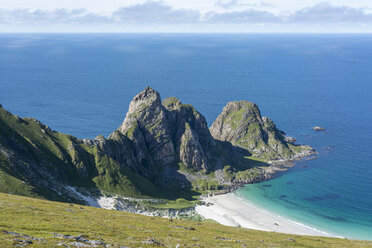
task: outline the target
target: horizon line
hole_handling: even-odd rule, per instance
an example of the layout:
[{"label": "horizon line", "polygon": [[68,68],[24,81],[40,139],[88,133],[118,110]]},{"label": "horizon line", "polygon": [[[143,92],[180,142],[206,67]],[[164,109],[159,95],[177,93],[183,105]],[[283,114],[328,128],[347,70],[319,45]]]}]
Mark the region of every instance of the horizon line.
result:
[{"label": "horizon line", "polygon": [[176,34],[174,35],[181,34],[193,34],[202,35],[225,34],[305,34],[352,34],[356,34],[365,35],[372,34],[372,31],[368,32],[163,32],[159,31],[155,32],[137,32],[133,31],[117,32],[113,31],[105,32],[96,31],[98,32],[80,32],[82,31],[77,32],[73,31],[69,32],[47,32],[41,31],[35,32],[27,31],[17,32],[19,31],[9,32],[4,32],[0,31],[0,34],[169,34]]}]

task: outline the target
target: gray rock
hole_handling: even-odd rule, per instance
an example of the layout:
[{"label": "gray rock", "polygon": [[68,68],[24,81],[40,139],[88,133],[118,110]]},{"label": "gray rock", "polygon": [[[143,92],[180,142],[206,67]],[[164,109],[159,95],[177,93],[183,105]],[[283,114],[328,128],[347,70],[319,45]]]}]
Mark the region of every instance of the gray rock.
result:
[{"label": "gray rock", "polygon": [[91,245],[95,246],[100,245],[106,245],[106,243],[102,241],[98,240],[87,240],[86,242],[90,244]]},{"label": "gray rock", "polygon": [[176,226],[171,226],[171,228],[185,229],[188,230],[197,230],[195,228],[191,227]]},{"label": "gray rock", "polygon": [[64,243],[58,243],[57,246],[69,247],[70,246]]},{"label": "gray rock", "polygon": [[163,246],[165,245],[161,243],[152,238],[151,239],[144,241],[142,241],[142,243],[147,244],[155,245],[159,246]]},{"label": "gray rock", "polygon": [[312,128],[314,129],[312,130],[317,131],[322,131],[326,130],[324,127],[316,126]]},{"label": "gray rock", "polygon": [[22,243],[28,243],[30,240],[31,244],[32,242],[31,240],[40,242],[44,242],[47,240],[43,239],[34,237],[31,237],[27,235],[21,234],[14,232],[3,230],[1,231],[5,234],[6,234],[14,236],[18,238],[21,238],[25,240],[20,240],[24,242]]},{"label": "gray rock", "polygon": [[[209,132],[205,118],[190,105],[182,104],[176,97],[166,98],[162,103],[159,93],[149,87],[135,96],[130,104],[128,112],[122,124],[119,128],[120,132],[131,140],[134,147],[135,153],[138,161],[147,164],[160,164],[164,166],[180,161],[190,168],[197,170],[207,170],[209,166],[208,161],[211,156],[209,150],[211,146],[215,145],[214,141]],[[112,133],[109,138],[113,138],[116,134]]]},{"label": "gray rock", "polygon": [[167,118],[167,111],[164,107],[161,102],[160,94],[148,86],[146,89],[134,97],[129,106],[129,109],[124,120],[123,124],[119,127],[119,131],[133,141],[138,159],[151,163],[169,164],[175,162],[176,156],[173,142],[171,138],[171,130]]},{"label": "gray rock", "polygon": [[68,244],[75,247],[96,247],[94,246],[80,242],[72,242]]},{"label": "gray rock", "polygon": [[19,239],[15,239],[11,240],[15,243],[14,246],[17,247],[25,247],[32,244],[34,243],[30,240],[26,239],[27,240]]},{"label": "gray rock", "polygon": [[285,141],[289,143],[293,143],[292,144],[296,142],[297,141],[294,137],[286,136],[285,137]]}]

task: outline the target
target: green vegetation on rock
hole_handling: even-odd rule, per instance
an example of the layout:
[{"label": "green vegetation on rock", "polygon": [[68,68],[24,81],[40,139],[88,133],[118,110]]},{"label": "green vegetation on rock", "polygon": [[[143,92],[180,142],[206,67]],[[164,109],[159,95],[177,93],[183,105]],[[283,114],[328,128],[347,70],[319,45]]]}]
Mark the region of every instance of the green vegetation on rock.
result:
[{"label": "green vegetation on rock", "polygon": [[257,105],[248,101],[238,101],[236,102],[229,102],[224,108],[222,112],[213,123],[210,129],[211,134],[215,139],[223,141],[231,142],[232,144],[247,150],[256,157],[261,157],[263,161],[280,160],[282,159],[287,160],[303,157],[314,153],[313,149],[309,146],[295,145],[286,141],[284,132],[278,130],[272,120],[267,117],[262,117]]}]

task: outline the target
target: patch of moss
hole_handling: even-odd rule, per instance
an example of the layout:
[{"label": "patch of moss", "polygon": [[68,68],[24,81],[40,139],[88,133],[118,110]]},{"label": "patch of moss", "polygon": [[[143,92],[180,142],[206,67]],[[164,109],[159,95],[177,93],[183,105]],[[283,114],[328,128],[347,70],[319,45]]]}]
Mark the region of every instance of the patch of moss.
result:
[{"label": "patch of moss", "polygon": [[165,130],[162,130],[156,134],[155,137],[157,139],[158,139],[163,135],[165,134]]},{"label": "patch of moss", "polygon": [[151,132],[162,123],[162,121],[160,118],[158,121],[151,125],[148,126],[150,127],[147,127],[148,131]]},{"label": "patch of moss", "polygon": [[164,99],[162,103],[164,107],[168,108],[171,107],[177,107],[181,105],[182,104],[180,100],[178,98],[174,97],[168,97]]},{"label": "patch of moss", "polygon": [[220,185],[216,180],[212,179],[197,179],[192,182],[193,189],[194,188],[202,193],[204,193],[208,191],[221,189],[223,186],[224,185]]},{"label": "patch of moss", "polygon": [[130,128],[126,130],[125,135],[130,138],[133,137],[134,130],[135,131],[138,127],[138,123],[136,122],[134,122]]},{"label": "patch of moss", "polygon": [[229,115],[229,121],[228,121],[232,127],[234,129],[235,129],[240,125],[241,125],[242,120],[243,122],[243,116],[244,110],[243,108],[239,110],[234,112]]},{"label": "patch of moss", "polygon": [[94,139],[98,140],[102,140],[106,138],[102,135],[99,135]]},{"label": "patch of moss", "polygon": [[185,163],[179,162],[178,165],[179,170],[185,172],[190,173],[188,174],[193,174],[193,175],[197,174],[197,171],[193,170],[195,169],[189,168],[184,164]]},{"label": "patch of moss", "polygon": [[243,171],[238,171],[235,175],[235,179],[238,180],[250,181],[254,181],[261,178],[262,174],[260,170],[256,167]]},{"label": "patch of moss", "polygon": [[233,180],[235,178],[235,174],[234,169],[229,165],[225,165],[227,166],[224,166],[223,170],[224,178],[227,180]]}]

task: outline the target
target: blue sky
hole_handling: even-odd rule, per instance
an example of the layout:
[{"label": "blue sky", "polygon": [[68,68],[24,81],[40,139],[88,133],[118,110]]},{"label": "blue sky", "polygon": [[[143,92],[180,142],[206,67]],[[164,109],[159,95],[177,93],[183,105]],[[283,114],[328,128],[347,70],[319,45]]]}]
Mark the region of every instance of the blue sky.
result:
[{"label": "blue sky", "polygon": [[142,0],[16,0],[0,0],[0,32],[203,32],[295,32],[328,33],[350,32],[365,33],[372,33],[372,0],[331,0],[327,1],[309,0],[167,0],[160,1]]}]

